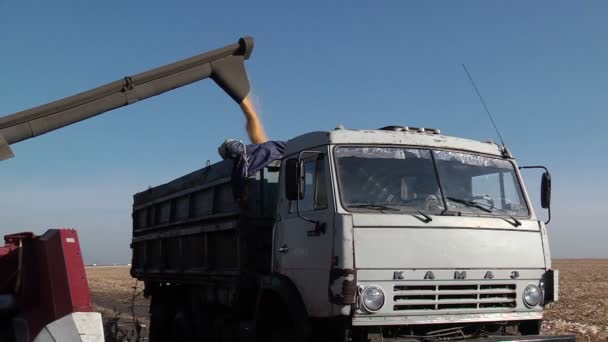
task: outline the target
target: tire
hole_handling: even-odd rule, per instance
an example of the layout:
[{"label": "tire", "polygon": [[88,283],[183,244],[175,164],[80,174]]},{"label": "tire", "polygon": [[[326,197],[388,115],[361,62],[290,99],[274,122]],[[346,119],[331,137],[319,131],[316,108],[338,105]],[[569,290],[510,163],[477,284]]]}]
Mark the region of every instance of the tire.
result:
[{"label": "tire", "polygon": [[180,303],[176,309],[173,316],[171,323],[171,341],[192,341],[194,338],[193,332],[193,328],[191,316],[184,304]]},{"label": "tire", "polygon": [[196,342],[215,342],[217,339],[212,328],[211,321],[213,317],[212,313],[213,309],[204,303],[198,298],[195,297],[190,300],[190,318],[192,326],[192,333]]},{"label": "tire", "polygon": [[212,329],[213,341],[222,342],[230,342],[238,340],[238,325],[235,321],[231,314],[226,312],[218,311],[214,316],[212,325]]},{"label": "tire", "polygon": [[270,342],[292,341],[297,342],[295,341],[301,342],[303,336],[298,336],[295,326],[293,322],[290,318],[288,312],[283,307],[282,310],[277,310],[277,312],[273,319],[271,326]]},{"label": "tire", "polygon": [[277,298],[273,296],[264,298],[261,310],[258,314],[256,325],[256,341],[263,342],[282,342],[286,341],[293,342],[308,342],[308,338],[303,330],[298,328],[298,324],[290,317],[290,313],[286,306]]},{"label": "tire", "polygon": [[151,297],[150,312],[150,319],[149,338],[150,342],[160,342],[170,340],[170,336],[166,328],[168,325],[173,309],[168,307],[165,302],[163,294],[161,290],[157,290]]},{"label": "tire", "polygon": [[152,296],[150,311],[150,342],[178,341],[190,341],[194,339],[194,331],[192,316],[188,302],[189,294],[179,287],[165,287],[156,289]]}]

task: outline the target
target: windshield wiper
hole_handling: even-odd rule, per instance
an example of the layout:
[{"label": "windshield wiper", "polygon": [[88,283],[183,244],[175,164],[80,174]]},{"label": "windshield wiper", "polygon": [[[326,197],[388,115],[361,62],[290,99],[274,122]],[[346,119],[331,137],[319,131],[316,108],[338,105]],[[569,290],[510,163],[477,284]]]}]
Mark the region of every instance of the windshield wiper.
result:
[{"label": "windshield wiper", "polygon": [[[489,210],[496,210],[503,213],[514,221],[515,222],[511,222],[507,220],[504,217],[503,219],[514,226],[517,227],[522,225],[521,221],[516,218],[506,211],[506,210],[494,207],[490,207],[490,205],[487,205]],[[485,205],[486,204],[480,203],[477,204],[481,205]]]},{"label": "windshield wiper", "polygon": [[[385,210],[394,211],[401,211],[400,209],[378,204],[356,204],[352,205],[348,205],[349,208],[359,208],[372,209],[377,210],[381,212]],[[424,218],[421,218],[415,215],[411,215],[414,217],[420,220],[425,223],[428,223],[432,221],[432,217],[431,217],[420,210],[416,209],[416,211]]]},{"label": "windshield wiper", "polygon": [[518,219],[511,215],[506,211],[502,209],[476,202],[450,197],[445,197],[449,200],[458,203],[464,204],[468,206],[477,208],[486,212],[491,213],[495,210],[499,211],[505,214],[511,218],[515,222],[512,222],[502,217],[501,218],[510,224],[516,227],[523,225]]},{"label": "windshield wiper", "polygon": [[[503,219],[511,224],[516,227],[518,227],[522,225],[521,221],[516,218],[513,216],[509,214],[507,214],[513,221],[514,219],[514,223],[509,221],[504,218]],[[495,208],[499,210],[501,209]]]},{"label": "windshield wiper", "polygon": [[353,208],[358,208],[373,209],[381,211],[385,210],[396,211],[400,211],[400,209],[389,207],[384,205],[374,204],[355,204],[351,205],[348,205],[348,207]]},{"label": "windshield wiper", "polygon": [[[382,212],[385,210],[397,211],[401,211],[401,209],[394,208],[386,206],[387,205],[377,204],[352,204],[347,207],[352,208],[357,208],[372,209],[380,211],[378,212]],[[425,223],[429,223],[430,222],[434,219],[420,210],[418,209],[415,210],[423,217],[419,217],[415,215],[409,214],[416,218]]]},{"label": "windshield wiper", "polygon": [[446,197],[446,199],[450,200],[450,201],[466,205],[466,206],[473,207],[479,209],[488,213],[492,213],[492,210],[487,208],[481,204],[476,202],[464,200],[465,199],[460,199],[452,197]]},{"label": "windshield wiper", "polygon": [[[428,215],[421,211],[422,210],[417,209],[416,211],[422,216],[426,219],[421,221],[425,222],[423,223],[428,223],[432,221],[432,218]],[[414,215],[413,216],[417,218],[419,218]]]}]

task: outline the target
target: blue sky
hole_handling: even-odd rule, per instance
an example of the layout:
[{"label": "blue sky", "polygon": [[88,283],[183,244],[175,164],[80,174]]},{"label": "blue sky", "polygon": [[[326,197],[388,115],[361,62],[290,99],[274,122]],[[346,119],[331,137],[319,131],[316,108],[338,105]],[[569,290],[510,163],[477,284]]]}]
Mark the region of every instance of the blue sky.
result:
[{"label": "blue sky", "polygon": [[[544,164],[551,169],[554,181],[554,219],[548,228],[555,257],[608,257],[606,225],[601,215],[606,205],[607,129],[608,31],[608,2],[522,1],[415,1],[257,2],[52,1],[0,0],[0,115],[5,115],[76,93],[172,61],[235,42],[242,35],[252,35],[257,45],[247,66],[256,99],[269,135],[275,139],[286,139],[311,130],[331,129],[339,123],[351,128],[375,128],[391,124],[437,127],[447,134],[478,139],[495,139],[495,133],[460,65],[466,62],[494,116],[505,140],[521,164]],[[206,160],[217,161],[216,146],[227,137],[245,139],[242,116],[237,106],[213,82],[204,81],[13,146],[17,158],[3,162],[0,168],[0,234],[23,230],[41,231],[62,226],[78,228],[87,263],[129,262],[131,194],[202,167]],[[537,197],[540,174],[528,173],[530,194]]]}]

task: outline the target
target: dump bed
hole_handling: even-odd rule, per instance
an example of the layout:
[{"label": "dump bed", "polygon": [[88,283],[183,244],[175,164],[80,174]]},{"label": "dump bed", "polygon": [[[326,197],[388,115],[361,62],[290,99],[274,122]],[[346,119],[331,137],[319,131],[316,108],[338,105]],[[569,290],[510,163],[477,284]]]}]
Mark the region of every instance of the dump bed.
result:
[{"label": "dump bed", "polygon": [[173,282],[204,282],[212,279],[237,277],[244,274],[269,272],[273,217],[275,213],[279,168],[276,162],[266,167],[246,180],[242,198],[238,203],[234,198],[231,179],[232,161],[222,161],[169,182],[134,195],[133,214],[133,235],[132,244],[133,254],[131,275],[140,279]]}]

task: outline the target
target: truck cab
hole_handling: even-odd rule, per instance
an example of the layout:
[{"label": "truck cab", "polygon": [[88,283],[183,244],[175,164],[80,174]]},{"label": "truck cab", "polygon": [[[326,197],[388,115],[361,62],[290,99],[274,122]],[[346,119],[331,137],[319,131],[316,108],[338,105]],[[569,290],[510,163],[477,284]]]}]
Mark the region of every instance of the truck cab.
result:
[{"label": "truck cab", "polygon": [[544,306],[558,299],[558,272],[552,268],[545,224],[536,216],[515,160],[505,147],[489,142],[482,142],[441,135],[439,130],[392,126],[378,130],[358,130],[342,129],[304,134],[289,141],[281,167],[279,191],[273,236],[272,271],[293,284],[309,317],[319,320],[332,317],[352,335],[383,338],[404,336],[451,337],[479,337],[512,333],[539,335]]}]

